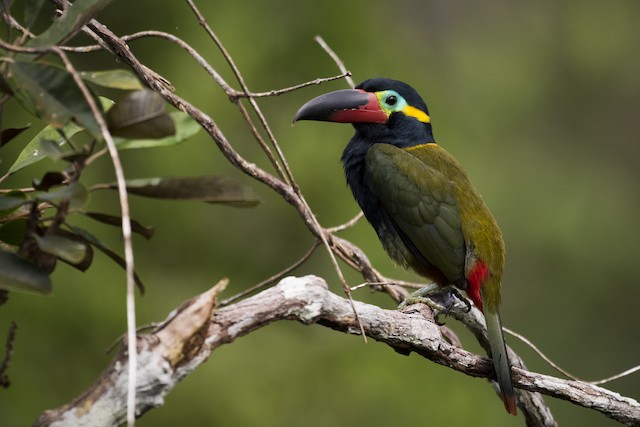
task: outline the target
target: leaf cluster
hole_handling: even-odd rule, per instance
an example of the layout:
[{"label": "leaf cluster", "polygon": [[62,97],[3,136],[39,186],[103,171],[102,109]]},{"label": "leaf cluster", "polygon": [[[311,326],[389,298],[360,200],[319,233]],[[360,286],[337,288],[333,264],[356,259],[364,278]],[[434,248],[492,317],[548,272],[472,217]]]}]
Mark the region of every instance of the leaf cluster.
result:
[{"label": "leaf cluster", "polygon": [[[117,251],[109,247],[90,230],[74,224],[74,218],[81,216],[100,223],[122,227],[122,216],[116,212],[96,212],[85,209],[90,193],[105,189],[118,189],[116,183],[106,182],[88,183],[83,177],[96,160],[109,153],[100,123],[105,123],[118,151],[167,147],[182,143],[199,131],[200,127],[190,116],[182,112],[168,112],[165,101],[156,93],[146,89],[132,73],[123,69],[80,71],[68,66],[56,53],[65,48],[62,44],[72,39],[94,15],[108,4],[111,0],[78,0],[68,5],[59,18],[37,37],[30,30],[42,8],[43,0],[27,0],[20,20],[10,13],[12,2],[3,2],[1,9],[3,18],[10,27],[19,29],[18,34],[0,42],[0,150],[9,144],[22,146],[21,152],[0,177],[0,291],[15,291],[47,295],[52,289],[50,275],[60,261],[84,272],[91,266],[95,250],[103,253],[124,268],[125,260]],[[260,202],[252,190],[233,178],[216,176],[190,176],[186,177],[152,177],[127,181],[127,192],[145,197],[180,200],[192,200],[236,206],[252,206]],[[18,126],[2,123],[2,112],[10,100],[15,100],[38,123],[45,124],[34,137],[27,141],[21,137],[31,124]],[[31,174],[29,183],[19,182],[10,186],[2,185],[9,177],[38,163],[44,159],[52,160],[52,167],[43,174]],[[148,239],[152,237],[154,229],[131,220],[132,231]],[[114,92],[122,94],[115,101],[105,94]],[[136,284],[143,290],[141,281],[136,274]],[[86,91],[80,86],[79,80],[86,84]],[[92,101],[98,108],[98,115],[92,107]]]}]

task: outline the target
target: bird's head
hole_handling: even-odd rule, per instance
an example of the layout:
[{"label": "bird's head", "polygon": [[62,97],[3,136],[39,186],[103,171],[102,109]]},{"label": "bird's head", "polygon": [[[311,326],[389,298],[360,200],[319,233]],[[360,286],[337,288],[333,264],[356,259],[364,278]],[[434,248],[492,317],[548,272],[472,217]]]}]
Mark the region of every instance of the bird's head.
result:
[{"label": "bird's head", "polygon": [[294,122],[301,120],[329,121],[343,123],[352,123],[358,132],[375,137],[380,142],[387,140],[399,141],[396,145],[412,145],[433,141],[430,118],[426,104],[417,92],[408,84],[395,80],[384,78],[367,79],[353,89],[340,90],[321,95],[309,101],[300,108],[294,118]]}]

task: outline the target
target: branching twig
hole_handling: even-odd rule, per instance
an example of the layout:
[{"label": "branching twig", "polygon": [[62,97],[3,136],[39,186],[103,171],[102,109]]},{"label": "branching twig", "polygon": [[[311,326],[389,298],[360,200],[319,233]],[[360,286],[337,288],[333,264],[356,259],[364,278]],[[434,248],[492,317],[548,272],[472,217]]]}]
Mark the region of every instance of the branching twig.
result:
[{"label": "branching twig", "polygon": [[341,79],[349,76],[352,74],[348,71],[344,72],[344,73],[334,76],[322,78],[319,78],[286,88],[264,92],[250,93],[238,92],[237,97],[241,98],[257,98],[278,96],[301,89],[309,86],[318,85],[323,83]]},{"label": "branching twig", "polygon": [[128,380],[127,409],[127,422],[129,426],[135,425],[136,373],[137,359],[136,330],[134,263],[134,256],[132,242],[132,233],[130,211],[124,172],[117,148],[99,108],[80,75],[69,60],[65,52],[55,47],[55,53],[59,56],[68,72],[72,75],[76,84],[80,89],[93,114],[99,126],[102,137],[106,144],[112,161],[116,178],[122,222],[121,227],[124,244],[124,250],[126,277],[126,298],[127,336],[128,348],[134,350],[128,352],[129,373]]},{"label": "branching twig", "polygon": [[[317,85],[328,82],[351,76],[350,71],[345,71],[341,74],[329,77],[319,78],[296,85],[290,87],[262,92],[249,92],[239,91],[231,87],[222,77],[193,47],[183,40],[173,34],[154,30],[147,30],[120,37],[125,41],[131,41],[146,37],[158,37],[170,41],[178,46],[194,58],[203,69],[208,73],[233,101],[240,98],[258,98],[278,96],[310,86]],[[94,45],[80,46],[63,46],[60,48],[68,52],[79,53],[89,53],[104,49],[99,43]]]},{"label": "branching twig", "polygon": [[340,70],[344,74],[349,74],[346,76],[346,80],[353,89],[356,86],[352,78],[351,80],[351,73],[349,73],[344,64],[337,54],[331,49],[321,36],[317,35],[313,38],[325,51],[334,61]]},{"label": "branching twig", "polygon": [[[240,71],[220,40],[208,24],[199,9],[192,0],[185,0],[195,15],[199,23],[212,40],[222,54],[228,64],[245,94],[249,94],[250,92]],[[276,139],[265,117],[258,106],[255,100],[250,97],[248,99],[250,104],[256,113],[261,124],[267,133],[268,138],[271,142],[273,147],[276,151],[280,163],[275,160],[274,165],[279,176],[291,185],[294,185],[293,177],[289,167],[280,148],[276,142]],[[267,154],[272,157],[269,151]],[[282,168],[279,164],[282,163]],[[262,140],[258,138],[259,142]]]}]

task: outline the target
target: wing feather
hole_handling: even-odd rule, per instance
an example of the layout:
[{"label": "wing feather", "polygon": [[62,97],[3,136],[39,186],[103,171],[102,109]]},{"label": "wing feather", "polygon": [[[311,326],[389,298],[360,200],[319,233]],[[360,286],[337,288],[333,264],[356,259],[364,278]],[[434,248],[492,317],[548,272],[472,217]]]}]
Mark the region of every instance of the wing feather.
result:
[{"label": "wing feather", "polygon": [[435,168],[404,150],[388,144],[376,144],[369,149],[366,160],[366,181],[370,191],[380,200],[381,207],[386,210],[389,218],[402,231],[401,237],[409,250],[420,252],[412,254],[419,260],[425,259],[442,272],[445,277],[453,283],[458,283],[464,279],[465,247],[461,221],[455,197],[455,184]]}]

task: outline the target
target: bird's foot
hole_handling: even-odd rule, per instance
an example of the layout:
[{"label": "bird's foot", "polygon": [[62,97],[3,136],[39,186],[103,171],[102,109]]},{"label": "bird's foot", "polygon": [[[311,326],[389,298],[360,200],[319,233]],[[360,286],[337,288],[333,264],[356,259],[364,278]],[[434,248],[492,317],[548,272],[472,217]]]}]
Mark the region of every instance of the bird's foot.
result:
[{"label": "bird's foot", "polygon": [[426,304],[434,310],[443,310],[446,308],[432,299],[430,297],[436,293],[439,293],[442,289],[439,285],[435,284],[429,284],[408,295],[402,303],[398,307],[399,310],[402,310],[408,306],[413,304],[422,303]]},{"label": "bird's foot", "polygon": [[439,316],[443,314],[446,316],[456,307],[459,301],[464,302],[466,312],[471,311],[471,305],[468,300],[461,295],[457,289],[452,286],[446,287],[442,287],[436,284],[429,284],[419,289],[408,296],[398,307],[400,311],[412,304],[423,303],[430,307],[433,311],[434,321],[441,326],[445,324],[439,320]]},{"label": "bird's foot", "polygon": [[461,294],[460,293],[457,288],[456,288],[452,286],[450,288],[449,286],[449,291],[461,302],[462,302],[465,306],[464,312],[467,313],[471,311],[472,306],[468,299]]}]

